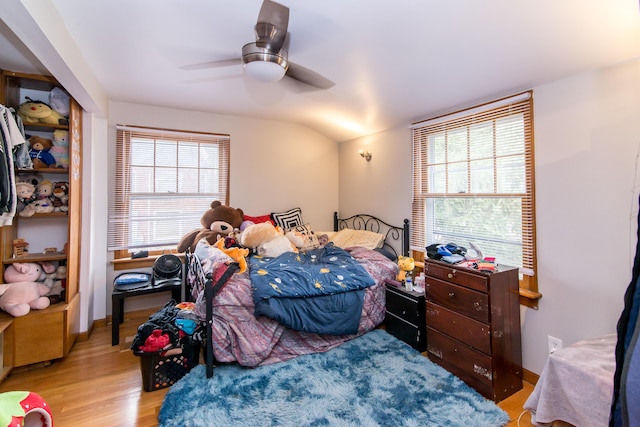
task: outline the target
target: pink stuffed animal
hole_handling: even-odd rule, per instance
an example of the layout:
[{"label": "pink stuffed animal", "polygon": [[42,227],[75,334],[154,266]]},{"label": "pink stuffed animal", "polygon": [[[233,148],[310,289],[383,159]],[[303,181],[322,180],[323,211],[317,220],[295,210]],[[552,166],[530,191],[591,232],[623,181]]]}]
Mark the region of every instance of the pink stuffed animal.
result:
[{"label": "pink stuffed animal", "polygon": [[15,317],[23,316],[29,313],[31,309],[43,309],[48,307],[51,301],[45,296],[49,293],[50,288],[42,283],[38,282],[45,273],[41,265],[34,263],[15,263],[5,268],[4,278],[7,284],[0,284],[0,308]]},{"label": "pink stuffed animal", "polygon": [[49,288],[41,283],[33,282],[16,282],[7,284],[0,284],[0,308],[14,317],[18,317],[26,315],[33,309],[46,309],[50,304],[50,300],[46,296],[49,292]]}]

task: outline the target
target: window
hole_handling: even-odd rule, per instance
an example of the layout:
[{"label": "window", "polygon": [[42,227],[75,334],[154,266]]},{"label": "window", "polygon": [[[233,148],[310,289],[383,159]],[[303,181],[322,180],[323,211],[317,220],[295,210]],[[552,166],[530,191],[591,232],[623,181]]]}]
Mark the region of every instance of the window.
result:
[{"label": "window", "polygon": [[436,243],[454,243],[468,248],[471,241],[487,256],[495,256],[498,263],[520,267],[522,296],[538,299],[536,277],[533,129],[532,92],[522,94],[449,115],[412,124],[413,168],[412,233],[410,238],[412,249],[424,252],[426,246]]},{"label": "window", "polygon": [[116,142],[116,168],[112,190],[109,216],[108,249],[116,252],[114,258],[130,257],[129,250],[147,250],[151,252],[174,249],[179,240],[188,232],[201,226],[200,219],[213,200],[220,200],[224,205],[228,202],[230,139],[228,135],[222,135],[117,125]]}]

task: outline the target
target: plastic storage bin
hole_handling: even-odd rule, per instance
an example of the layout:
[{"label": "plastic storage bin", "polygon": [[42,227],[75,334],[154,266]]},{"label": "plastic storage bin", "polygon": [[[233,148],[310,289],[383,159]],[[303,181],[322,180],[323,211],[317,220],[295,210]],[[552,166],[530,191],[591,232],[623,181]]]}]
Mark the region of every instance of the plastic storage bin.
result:
[{"label": "plastic storage bin", "polygon": [[134,354],[140,357],[140,362],[143,386],[143,389],[148,392],[157,390],[171,386],[185,375],[194,367],[199,363],[199,358],[200,346],[197,342],[187,345],[183,345],[181,354],[162,356],[161,352],[153,353],[147,353],[139,352]]}]

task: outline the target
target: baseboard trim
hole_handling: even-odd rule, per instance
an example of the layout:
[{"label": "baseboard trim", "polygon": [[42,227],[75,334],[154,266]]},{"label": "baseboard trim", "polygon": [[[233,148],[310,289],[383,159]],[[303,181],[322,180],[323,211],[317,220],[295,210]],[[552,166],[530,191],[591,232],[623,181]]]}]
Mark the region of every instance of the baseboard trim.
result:
[{"label": "baseboard trim", "polygon": [[523,368],[523,372],[522,376],[523,380],[531,384],[535,385],[539,379],[539,375],[536,374],[528,370]]}]

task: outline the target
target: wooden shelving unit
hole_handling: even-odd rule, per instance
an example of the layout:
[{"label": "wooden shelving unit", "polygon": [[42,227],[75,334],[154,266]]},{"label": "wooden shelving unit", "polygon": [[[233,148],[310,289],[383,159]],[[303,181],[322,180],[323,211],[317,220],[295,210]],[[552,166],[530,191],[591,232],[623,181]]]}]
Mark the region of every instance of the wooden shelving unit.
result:
[{"label": "wooden shelving unit", "polygon": [[[80,311],[79,282],[81,214],[82,111],[78,103],[70,96],[68,125],[24,124],[25,134],[50,138],[55,130],[60,129],[69,131],[69,168],[20,169],[15,172],[17,177],[36,173],[53,182],[67,182],[69,190],[68,212],[39,213],[29,217],[15,216],[12,225],[0,228],[0,269],[2,274],[6,266],[19,262],[41,262],[50,261],[66,265],[67,269],[65,299],[43,310],[33,310],[26,316],[13,318],[5,313],[0,313],[0,332],[3,336],[3,366],[0,372],[0,382],[12,368],[66,357],[78,335]],[[0,101],[3,105],[17,109],[27,96],[46,102],[52,89],[57,87],[63,89],[53,77],[6,71],[0,71]],[[22,238],[29,244],[24,256],[14,256],[13,242]]]}]

